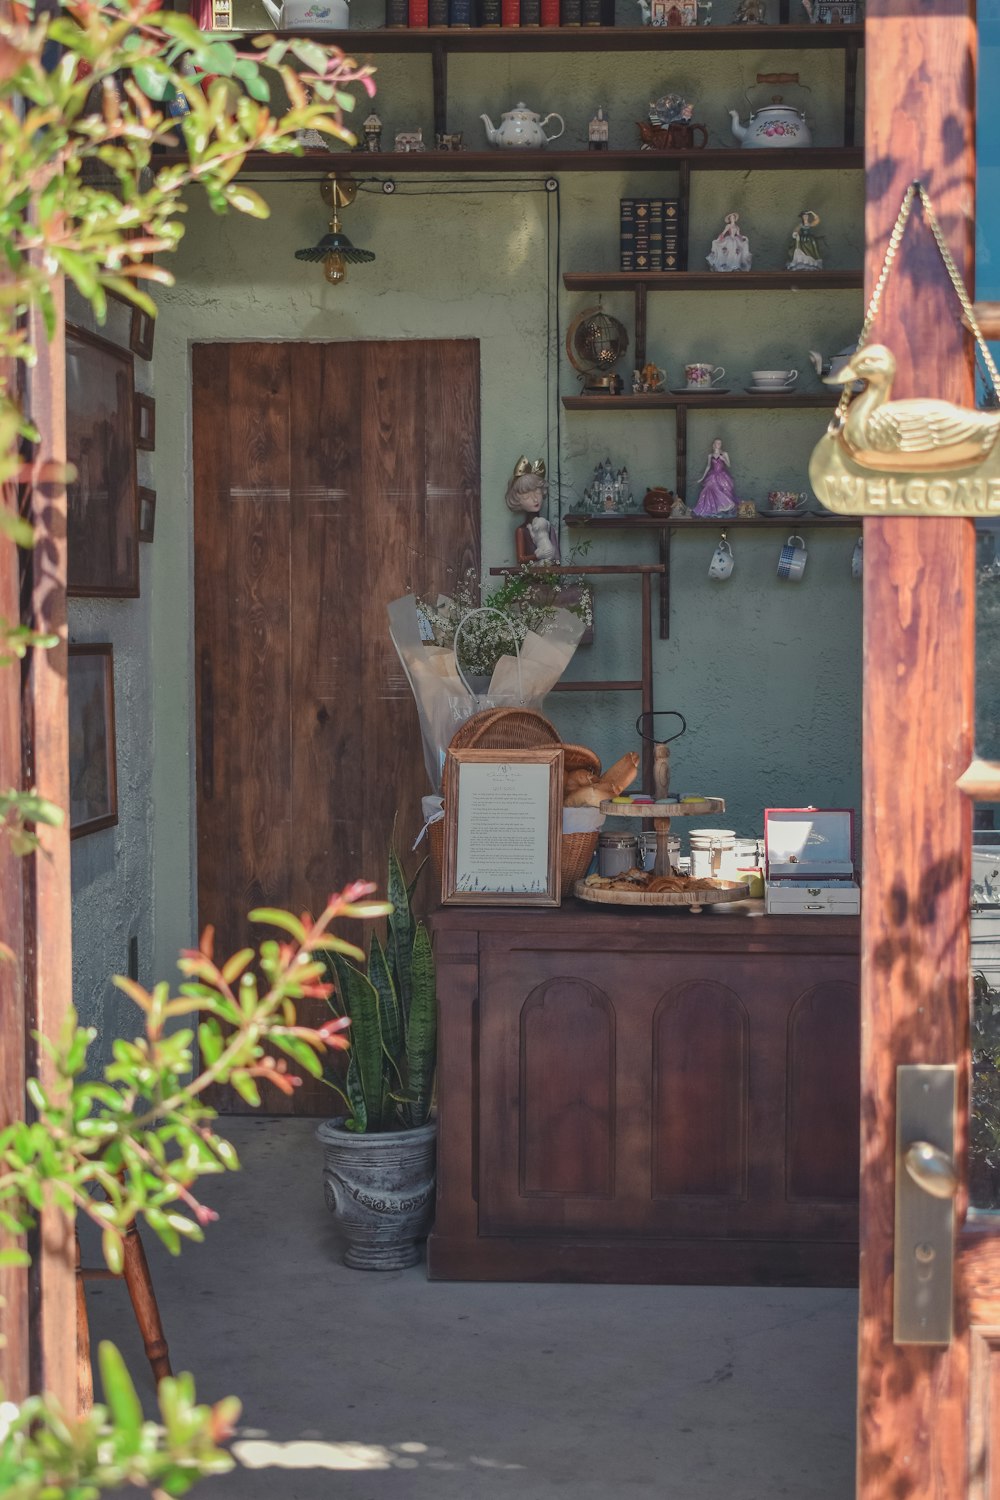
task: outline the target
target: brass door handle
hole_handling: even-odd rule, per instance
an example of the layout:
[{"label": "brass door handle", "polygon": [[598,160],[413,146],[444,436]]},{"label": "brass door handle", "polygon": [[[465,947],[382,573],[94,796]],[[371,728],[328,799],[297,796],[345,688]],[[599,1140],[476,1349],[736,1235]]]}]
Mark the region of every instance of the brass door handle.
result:
[{"label": "brass door handle", "polygon": [[904,1156],[904,1165],[910,1177],[925,1192],[938,1199],[949,1199],[954,1197],[957,1190],[958,1181],[953,1162],[947,1154],[927,1141],[915,1141],[907,1149]]},{"label": "brass door handle", "polygon": [[952,1065],[898,1065],[896,1074],[895,1228],[894,1235],[894,1341],[899,1344],[946,1345],[952,1337],[953,1323],[954,1199],[959,1181],[954,1162],[956,1092],[956,1068]]}]

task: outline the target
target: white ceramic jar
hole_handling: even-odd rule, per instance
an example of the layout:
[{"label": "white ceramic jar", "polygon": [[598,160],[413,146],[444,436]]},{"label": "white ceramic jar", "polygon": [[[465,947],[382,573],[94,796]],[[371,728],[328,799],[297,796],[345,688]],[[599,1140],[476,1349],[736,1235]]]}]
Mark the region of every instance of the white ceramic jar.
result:
[{"label": "white ceramic jar", "polygon": [[689,838],[691,854],[690,875],[697,879],[710,879],[737,880],[736,837],[734,830],[697,829],[690,831]]}]

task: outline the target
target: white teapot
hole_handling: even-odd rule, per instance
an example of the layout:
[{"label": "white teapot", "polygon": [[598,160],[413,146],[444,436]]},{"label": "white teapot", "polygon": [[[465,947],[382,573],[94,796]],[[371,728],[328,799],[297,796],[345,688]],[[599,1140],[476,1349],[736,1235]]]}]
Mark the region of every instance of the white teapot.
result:
[{"label": "white teapot", "polygon": [[[543,117],[529,109],[523,102],[519,102],[514,109],[501,115],[501,124],[495,128],[488,115],[482,113],[481,118],[484,123],[488,140],[491,145],[507,148],[526,148],[533,149],[542,147],[548,142],[558,139],[564,132],[565,127],[562,117],[554,112]],[[551,120],[557,120],[560,128],[555,134],[546,136],[544,127]]]},{"label": "white teapot", "polygon": [[[744,148],[776,148],[807,147],[812,144],[811,132],[804,113],[783,101],[782,96],[774,96],[769,103],[752,110],[747,125],[742,125],[737,109],[729,109],[733,134]],[[800,86],[798,74],[757,74],[757,83],[790,83]]]}]

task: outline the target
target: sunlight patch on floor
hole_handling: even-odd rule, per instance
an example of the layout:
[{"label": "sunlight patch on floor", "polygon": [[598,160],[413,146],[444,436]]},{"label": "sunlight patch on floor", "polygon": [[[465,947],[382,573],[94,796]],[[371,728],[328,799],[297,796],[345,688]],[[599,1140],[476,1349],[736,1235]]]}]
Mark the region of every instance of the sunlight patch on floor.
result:
[{"label": "sunlight patch on floor", "polygon": [[[270,1441],[255,1429],[253,1436],[244,1436],[233,1443],[231,1451],[239,1463],[247,1469],[279,1468],[290,1470],[322,1470],[343,1471],[429,1468],[454,1471],[465,1467],[462,1463],[447,1459],[444,1449],[413,1441],[402,1442],[388,1446],[347,1441],[333,1442],[307,1438],[285,1442]],[[472,1454],[467,1461],[472,1467],[499,1470],[518,1470],[525,1466]]]}]

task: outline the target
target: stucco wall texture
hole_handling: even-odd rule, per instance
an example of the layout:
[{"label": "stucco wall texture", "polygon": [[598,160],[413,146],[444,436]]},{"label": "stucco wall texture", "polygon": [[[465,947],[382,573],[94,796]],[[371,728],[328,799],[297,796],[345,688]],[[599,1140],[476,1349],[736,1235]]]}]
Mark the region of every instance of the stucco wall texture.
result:
[{"label": "stucco wall texture", "polygon": [[[114,1038],[131,1033],[135,1010],[133,1003],[111,984],[111,975],[127,973],[130,939],[138,939],[139,978],[146,984],[153,979],[153,688],[151,612],[153,592],[152,548],[140,543],[140,598],[132,599],[71,598],[68,612],[69,638],[72,643],[111,642],[113,646],[119,819],[117,825],[82,837],[71,843],[73,1000],[83,1022],[98,1029],[91,1060],[110,1060]],[[130,310],[113,302],[102,335],[122,347],[128,347]],[[89,309],[70,288],[67,297],[67,320],[87,329],[96,327]],[[135,358],[136,390],[153,393],[152,364]],[[154,485],[152,454],[137,454],[139,485]]]},{"label": "stucco wall texture", "polygon": [[[152,800],[151,850],[146,813],[124,809],[132,778],[122,776],[123,815],[110,909],[140,898],[153,913],[153,970],[163,977],[196,929],[190,345],[198,340],[332,340],[475,337],[481,341],[483,568],[513,561],[513,519],[503,505],[503,489],[517,455],[545,456],[564,510],[574,509],[597,461],[627,462],[638,499],[650,483],[674,485],[674,431],[671,413],[566,414],[557,399],[579,389],[560,347],[568,319],[598,298],[561,289],[560,271],[617,268],[619,197],[674,192],[672,174],[562,174],[557,196],[544,192],[544,154],[536,177],[473,181],[402,176],[392,197],[366,181],[344,219],[346,233],[378,256],[335,289],[293,253],[323,233],[326,215],[314,182],[257,183],[273,210],[265,223],[215,215],[192,195],[186,236],[173,264],[178,284],[161,294],[155,349],[157,441],[152,480],[158,494],[156,542],[144,551],[142,600],[95,607],[94,625],[122,614],[152,635],[129,663],[152,688],[147,719],[122,712],[118,754],[141,758],[134,796]],[[810,562],[800,585],[776,579],[777,553],[791,526],[731,533],[737,565],[727,584],[707,578],[715,532],[674,536],[671,578],[671,636],[654,644],[657,706],[684,712],[690,730],[674,748],[674,786],[726,797],[729,811],[719,824],[755,834],[768,804],[858,805],[860,797],[860,589],[849,573],[854,531],[805,532]],[[798,71],[811,90],[804,98],[818,144],[839,142],[841,62],[837,52],[765,53],[748,52],[682,55],[670,69],[653,54],[451,58],[451,123],[474,148],[485,139],[478,112],[498,116],[519,101],[566,116],[566,146],[579,146],[598,103],[610,113],[613,144],[630,145],[648,99],[674,88],[697,100],[713,145],[731,141],[728,113],[760,71]],[[706,358],[727,367],[726,387],[741,389],[753,367],[796,367],[802,389],[818,389],[806,351],[834,352],[855,338],[862,314],[860,292],[668,294],[650,297],[648,353],[680,385],[686,361]],[[780,267],[787,237],[803,207],[821,213],[831,268],[861,264],[863,187],[861,172],[695,173],[690,234],[691,266],[698,267],[730,208],[740,211],[760,269]],[[825,421],[822,412],[692,413],[689,470],[696,477],[714,436],[724,438],[740,495],[762,502],[770,488],[805,489],[808,454]],[[638,583],[601,580],[597,591],[597,643],[577,654],[570,675],[597,679],[638,675]],[[633,745],[638,702],[629,694],[551,697],[547,706],[566,738],[590,743],[607,761]],[[432,140],[429,59],[379,58],[377,106],[387,133],[419,125]],[[596,540],[586,562],[656,561],[655,537],[623,534]],[[102,871],[81,871],[77,907],[91,912]],[[98,992],[90,944],[81,962],[80,997]],[[603,304],[632,330],[631,296],[615,293]],[[122,742],[151,722],[151,741]],[[580,535],[563,531],[564,560]],[[146,864],[136,887],[140,839]],[[363,180],[364,157],[350,163]]]}]

